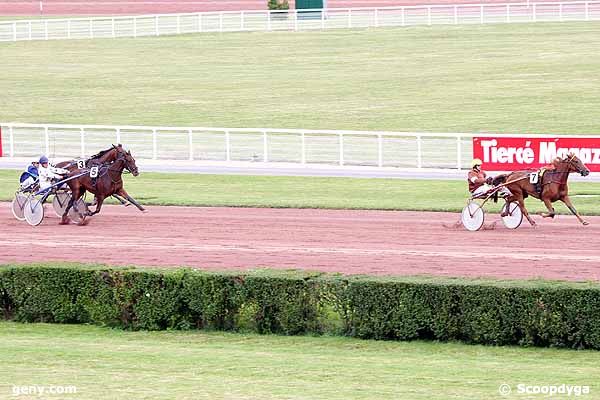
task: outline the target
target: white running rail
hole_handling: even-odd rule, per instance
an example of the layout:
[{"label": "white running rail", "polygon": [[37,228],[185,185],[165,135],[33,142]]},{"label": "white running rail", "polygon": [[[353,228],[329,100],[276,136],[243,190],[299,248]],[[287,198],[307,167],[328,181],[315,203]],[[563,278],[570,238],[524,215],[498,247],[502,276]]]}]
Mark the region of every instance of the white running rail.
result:
[{"label": "white running rail", "polygon": [[279,11],[257,10],[126,16],[115,16],[83,18],[0,21],[0,41],[108,38],[173,35],[206,32],[264,31],[287,30],[291,31],[328,29],[450,24],[471,24],[576,21],[600,20],[600,1],[575,1],[571,2],[539,2],[487,4],[425,5],[370,8],[345,8]]},{"label": "white running rail", "polygon": [[38,157],[43,153],[55,160],[89,156],[113,144],[122,143],[139,159],[170,160],[188,160],[282,162],[304,164],[320,164],[391,167],[440,168],[463,169],[471,160],[473,134],[459,133],[386,132],[288,129],[248,128],[170,127],[37,124],[0,123],[3,157]]}]

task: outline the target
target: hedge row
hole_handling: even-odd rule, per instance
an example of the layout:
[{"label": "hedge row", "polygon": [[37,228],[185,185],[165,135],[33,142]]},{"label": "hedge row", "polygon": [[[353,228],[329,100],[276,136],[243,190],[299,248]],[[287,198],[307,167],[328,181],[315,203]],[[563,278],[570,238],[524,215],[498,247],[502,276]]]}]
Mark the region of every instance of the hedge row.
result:
[{"label": "hedge row", "polygon": [[510,344],[600,349],[600,285],[570,283],[477,281],[442,279],[352,277],[294,272],[260,271],[244,273],[213,273],[187,269],[164,271],[77,266],[55,267],[47,266],[0,266],[0,305],[5,319],[32,322],[91,323],[123,328],[148,330],[206,328],[220,330],[239,330],[292,335],[301,334],[336,334],[363,338],[407,340],[414,339],[458,340],[471,343],[503,345]]}]

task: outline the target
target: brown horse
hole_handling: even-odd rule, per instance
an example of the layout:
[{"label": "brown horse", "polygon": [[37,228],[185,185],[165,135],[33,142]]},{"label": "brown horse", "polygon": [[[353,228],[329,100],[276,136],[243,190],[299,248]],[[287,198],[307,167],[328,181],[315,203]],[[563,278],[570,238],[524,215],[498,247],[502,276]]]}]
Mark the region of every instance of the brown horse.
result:
[{"label": "brown horse", "polygon": [[537,225],[530,216],[524,204],[524,199],[530,196],[539,199],[544,203],[549,212],[540,214],[545,218],[554,218],[555,212],[552,203],[561,200],[583,225],[589,225],[587,221],[583,220],[573,205],[568,195],[568,178],[570,173],[577,172],[583,176],[587,176],[591,172],[575,154],[571,153],[564,158],[555,160],[554,164],[555,170],[546,170],[542,176],[541,191],[536,190],[536,184],[530,182],[530,178],[531,170],[517,171],[507,174],[498,175],[493,182],[494,185],[504,184],[513,195],[505,197],[507,204],[511,202],[516,201],[525,216],[532,226]]},{"label": "brown horse", "polygon": [[100,165],[98,168],[98,176],[95,178],[90,177],[88,169],[75,169],[70,172],[69,177],[73,177],[83,173],[83,175],[67,182],[72,192],[72,196],[68,205],[63,214],[61,223],[65,224],[68,223],[68,214],[71,207],[73,207],[82,216],[82,210],[78,210],[76,203],[87,191],[95,195],[97,203],[94,212],[87,212],[88,216],[94,215],[100,212],[104,199],[115,194],[123,197],[136,206],[141,212],[146,210],[123,189],[122,173],[126,169],[135,176],[139,175],[135,160],[129,151],[125,152],[122,148],[118,148],[116,160],[111,163]]},{"label": "brown horse", "polygon": [[[91,156],[84,161],[85,168],[89,168],[93,166],[99,166],[103,164],[108,163],[115,161],[119,152],[124,150],[121,144],[115,145],[113,144],[111,148],[101,151],[96,154]],[[78,168],[78,160],[68,160],[56,164],[56,167],[65,169],[72,171]],[[131,203],[127,201],[115,193],[112,197],[116,198],[121,204],[128,207]]]}]

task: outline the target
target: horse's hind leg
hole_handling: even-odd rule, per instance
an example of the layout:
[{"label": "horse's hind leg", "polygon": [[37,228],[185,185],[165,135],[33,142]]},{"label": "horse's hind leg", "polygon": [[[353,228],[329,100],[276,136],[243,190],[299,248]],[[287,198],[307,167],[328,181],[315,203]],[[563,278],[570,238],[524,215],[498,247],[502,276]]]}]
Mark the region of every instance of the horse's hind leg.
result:
[{"label": "horse's hind leg", "polygon": [[131,203],[135,205],[139,210],[143,212],[146,211],[144,207],[142,206],[134,199],[123,189],[121,188],[118,192],[118,194],[126,199]]},{"label": "horse's hind leg", "polygon": [[576,216],[580,223],[584,225],[589,225],[589,222],[585,221],[579,214],[573,205],[568,195],[564,195],[561,199],[573,214]]},{"label": "horse's hind leg", "polygon": [[522,196],[519,196],[517,199],[518,204],[523,214],[527,219],[532,226],[535,227],[536,225],[535,221],[531,218],[525,206],[524,200]]},{"label": "horse's hind leg", "polygon": [[128,201],[124,199],[120,196],[116,194],[113,194],[112,197],[116,198],[123,206],[128,207],[131,203]]}]

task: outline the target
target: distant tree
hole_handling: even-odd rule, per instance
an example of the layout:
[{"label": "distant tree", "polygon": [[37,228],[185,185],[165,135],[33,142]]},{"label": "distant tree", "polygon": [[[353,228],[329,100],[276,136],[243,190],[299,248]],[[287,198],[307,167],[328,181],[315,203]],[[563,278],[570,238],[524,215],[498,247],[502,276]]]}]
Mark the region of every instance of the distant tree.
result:
[{"label": "distant tree", "polygon": [[271,10],[288,10],[289,8],[289,4],[288,0],[268,0],[268,9]]}]

